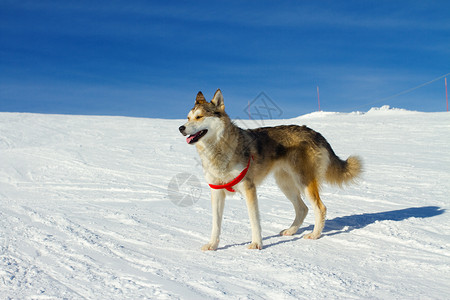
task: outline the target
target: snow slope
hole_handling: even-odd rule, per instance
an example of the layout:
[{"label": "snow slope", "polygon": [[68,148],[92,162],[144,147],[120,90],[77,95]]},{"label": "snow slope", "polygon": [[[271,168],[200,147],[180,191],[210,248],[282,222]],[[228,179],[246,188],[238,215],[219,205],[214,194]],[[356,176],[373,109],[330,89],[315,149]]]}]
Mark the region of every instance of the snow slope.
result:
[{"label": "snow slope", "polygon": [[[265,248],[261,251],[245,249],[251,238],[245,202],[238,196],[227,198],[220,249],[214,252],[201,252],[200,248],[209,238],[211,213],[208,187],[204,180],[195,147],[187,145],[177,128],[185,121],[131,118],[0,113],[0,298],[29,299],[277,299],[359,299],[446,299],[450,293],[450,113],[423,113],[389,109],[385,107],[362,114],[316,113],[290,120],[240,121],[241,126],[288,124],[306,124],[322,133],[342,159],[351,154],[361,155],[365,164],[365,174],[358,184],[341,189],[325,186],[322,199],[329,209],[323,237],[315,241],[302,239],[304,233],[312,230],[314,220],[311,210],[298,234],[291,237],[277,236],[279,231],[289,226],[294,216],[293,209],[270,177],[258,190]],[[169,183],[180,184],[178,194],[192,195],[182,200],[191,206],[176,206],[168,192]],[[183,185],[181,172],[192,177]],[[200,187],[192,190],[196,182]]]}]

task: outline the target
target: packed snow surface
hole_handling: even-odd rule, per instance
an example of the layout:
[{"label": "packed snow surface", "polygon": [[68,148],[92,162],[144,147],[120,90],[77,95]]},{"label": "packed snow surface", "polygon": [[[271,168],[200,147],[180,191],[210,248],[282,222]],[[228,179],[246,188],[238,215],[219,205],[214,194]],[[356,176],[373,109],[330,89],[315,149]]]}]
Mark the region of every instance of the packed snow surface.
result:
[{"label": "packed snow surface", "polygon": [[292,205],[277,188],[273,179],[269,177],[258,190],[264,247],[262,251],[246,249],[251,237],[245,201],[238,195],[227,198],[220,246],[216,252],[201,252],[200,247],[209,240],[211,219],[209,192],[196,151],[177,130],[184,120],[143,119],[131,118],[0,113],[0,299],[31,299],[359,299],[449,299],[450,288],[450,114],[410,112],[383,107],[364,113],[316,113],[288,120],[237,121],[242,128],[286,124],[304,124],[322,133],[342,159],[355,153],[364,160],[364,175],[357,183],[343,188],[324,186],[321,197],[329,210],[323,236],[318,240],[304,240],[303,235],[311,231],[314,223],[312,209],[296,235],[288,237],[277,234],[290,225],[294,217]]}]

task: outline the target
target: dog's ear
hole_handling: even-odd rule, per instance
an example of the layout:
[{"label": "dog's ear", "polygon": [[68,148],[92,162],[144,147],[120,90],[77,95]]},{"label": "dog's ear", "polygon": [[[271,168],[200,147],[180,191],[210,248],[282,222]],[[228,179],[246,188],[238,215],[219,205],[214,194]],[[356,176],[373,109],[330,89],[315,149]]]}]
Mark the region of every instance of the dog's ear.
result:
[{"label": "dog's ear", "polygon": [[201,91],[199,91],[196,97],[196,101],[195,104],[201,104],[206,102],[206,100],[204,96]]},{"label": "dog's ear", "polygon": [[220,89],[216,89],[218,90],[216,91],[214,97],[211,101],[211,103],[215,105],[220,111],[224,111],[224,109],[225,109],[223,96]]}]

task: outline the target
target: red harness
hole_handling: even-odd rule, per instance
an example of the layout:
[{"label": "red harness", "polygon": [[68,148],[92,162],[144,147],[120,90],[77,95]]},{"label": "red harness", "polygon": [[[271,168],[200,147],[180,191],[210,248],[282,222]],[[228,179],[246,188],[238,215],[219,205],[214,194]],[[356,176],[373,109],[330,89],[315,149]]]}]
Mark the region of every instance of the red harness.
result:
[{"label": "red harness", "polygon": [[213,189],[225,189],[228,191],[232,192],[236,192],[233,188],[233,186],[239,183],[245,176],[250,166],[250,162],[253,158],[253,156],[250,156],[248,163],[245,169],[234,179],[230,182],[226,184],[221,185],[217,185],[209,184],[209,186]]}]

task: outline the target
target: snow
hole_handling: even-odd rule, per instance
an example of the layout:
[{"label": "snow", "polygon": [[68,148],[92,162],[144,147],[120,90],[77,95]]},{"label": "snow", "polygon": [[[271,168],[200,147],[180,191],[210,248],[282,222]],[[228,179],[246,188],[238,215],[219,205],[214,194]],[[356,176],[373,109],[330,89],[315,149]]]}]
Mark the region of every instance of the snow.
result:
[{"label": "snow", "polygon": [[291,237],[278,236],[278,232],[290,225],[294,216],[293,209],[270,177],[258,190],[265,248],[260,251],[246,249],[250,239],[250,227],[244,202],[239,195],[227,199],[220,248],[214,252],[201,252],[200,247],[209,239],[211,218],[209,194],[195,147],[188,145],[177,129],[185,120],[176,120],[0,113],[0,298],[31,299],[321,299],[329,298],[354,299],[446,299],[450,293],[450,198],[450,114],[411,112],[383,107],[364,113],[316,113],[289,120],[237,121],[243,126],[290,124],[305,124],[322,133],[342,159],[354,153],[363,158],[365,171],[358,183],[342,189],[330,186],[323,187],[322,198],[328,209],[327,222],[322,239],[313,241],[301,239],[303,235],[312,229],[314,221],[311,210],[299,232]]}]

